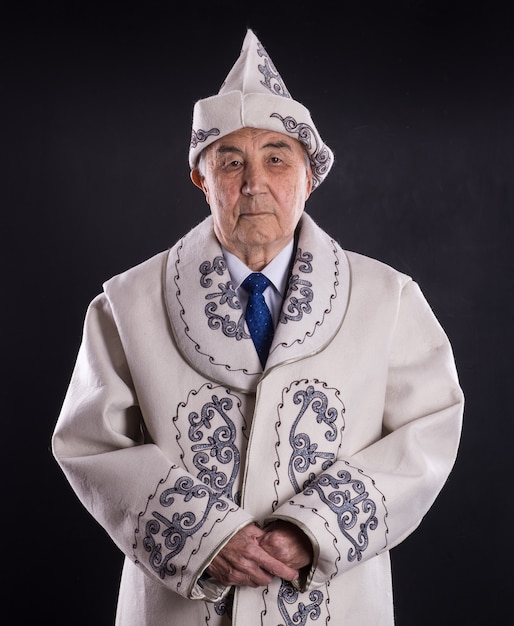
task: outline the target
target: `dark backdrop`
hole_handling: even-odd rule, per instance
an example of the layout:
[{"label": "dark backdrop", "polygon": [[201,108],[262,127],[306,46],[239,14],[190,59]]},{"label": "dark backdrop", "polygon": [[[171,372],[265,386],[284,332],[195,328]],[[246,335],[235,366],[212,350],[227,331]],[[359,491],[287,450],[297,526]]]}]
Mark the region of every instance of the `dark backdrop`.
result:
[{"label": "dark backdrop", "polygon": [[393,552],[398,626],[496,625],[512,619],[512,340],[513,80],[513,47],[506,2],[412,2],[259,3],[251,10],[242,2],[144,4],[145,8],[69,1],[66,5],[20,3],[17,13],[3,11],[0,29],[2,52],[2,370],[3,394],[2,498],[4,595],[11,624],[111,625],[122,558],[109,539],[79,504],[49,452],[50,439],[77,353],[85,308],[107,278],[166,248],[208,213],[203,196],[189,181],[187,156],[193,101],[215,93],[238,56],[247,25],[255,29],[294,97],[311,109],[316,125],[337,156],[333,171],[308,202],[309,213],[344,246],[387,262],[418,281],[452,341],[467,402],[460,454],[452,476],[418,530]]}]

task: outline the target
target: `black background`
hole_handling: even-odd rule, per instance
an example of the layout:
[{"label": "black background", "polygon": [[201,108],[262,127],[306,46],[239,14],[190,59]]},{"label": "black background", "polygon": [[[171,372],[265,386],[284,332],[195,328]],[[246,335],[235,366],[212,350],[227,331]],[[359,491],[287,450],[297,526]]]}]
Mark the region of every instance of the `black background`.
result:
[{"label": "black background", "polygon": [[417,280],[451,339],[467,401],[461,451],[451,478],[418,530],[392,552],[398,626],[496,625],[512,619],[512,388],[513,218],[514,182],[513,37],[507,2],[419,2],[266,3],[218,2],[123,4],[69,2],[65,5],[18,3],[16,12],[3,10],[1,23],[2,217],[2,335],[3,427],[2,466],[3,612],[9,624],[108,625],[113,621],[121,557],[107,536],[79,504],[49,452],[50,439],[78,349],[85,308],[107,278],[168,247],[208,213],[203,196],[190,182],[187,157],[193,101],[216,93],[239,53],[247,26],[253,28],[273,60],[293,97],[309,107],[321,135],[336,153],[336,164],[327,179],[308,201],[308,212],[345,247],[385,261]]}]

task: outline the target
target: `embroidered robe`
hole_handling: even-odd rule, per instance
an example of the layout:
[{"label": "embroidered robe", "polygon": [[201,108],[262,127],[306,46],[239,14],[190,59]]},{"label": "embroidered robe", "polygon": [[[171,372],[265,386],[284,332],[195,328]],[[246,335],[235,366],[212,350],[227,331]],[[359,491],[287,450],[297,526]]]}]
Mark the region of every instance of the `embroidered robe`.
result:
[{"label": "embroidered robe", "polygon": [[[87,310],[82,344],[53,437],[53,452],[77,495],[125,555],[117,612],[118,626],[273,626],[284,625],[389,626],[394,623],[389,551],[417,527],[443,486],[454,463],[460,436],[463,400],[449,341],[414,280],[375,260],[344,250],[304,213],[288,289],[266,367],[262,370],[209,218],[190,231],[174,247],[109,280]],[[277,517],[299,525],[313,542],[315,558],[304,590],[276,578],[268,587],[235,589],[232,622],[227,619],[225,602],[229,589],[212,579],[200,580],[201,574],[221,547],[244,525]]]}]

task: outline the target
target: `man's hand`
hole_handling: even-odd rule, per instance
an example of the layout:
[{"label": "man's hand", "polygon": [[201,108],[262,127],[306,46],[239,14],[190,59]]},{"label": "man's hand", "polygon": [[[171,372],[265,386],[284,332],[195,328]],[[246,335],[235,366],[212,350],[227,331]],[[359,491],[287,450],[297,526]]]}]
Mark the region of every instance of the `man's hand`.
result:
[{"label": "man's hand", "polygon": [[275,576],[291,581],[298,577],[298,570],[283,562],[269,551],[260,546],[260,542],[264,540],[266,547],[271,547],[275,541],[273,537],[266,539],[269,533],[252,524],[243,528],[231,538],[227,544],[223,547],[207,569],[207,573],[222,583],[228,585],[256,587],[268,585]]},{"label": "man's hand", "polygon": [[281,520],[276,520],[264,528],[264,534],[259,541],[261,547],[269,553],[272,554],[284,564],[296,570],[299,570],[306,566],[311,564],[313,559],[313,550],[311,542],[303,531],[297,525]]}]

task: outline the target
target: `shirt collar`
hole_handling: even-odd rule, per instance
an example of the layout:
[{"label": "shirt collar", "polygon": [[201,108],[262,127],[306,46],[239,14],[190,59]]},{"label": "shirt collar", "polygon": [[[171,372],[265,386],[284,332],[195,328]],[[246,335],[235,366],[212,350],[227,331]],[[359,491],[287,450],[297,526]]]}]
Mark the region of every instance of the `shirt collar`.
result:
[{"label": "shirt collar", "polygon": [[[289,270],[294,247],[294,242],[292,239],[271,262],[264,268],[261,271],[271,282],[276,290],[282,295],[285,293],[287,287]],[[245,278],[254,271],[249,268],[236,256],[224,248],[222,248],[223,252],[232,281],[236,290],[240,287]]]}]

